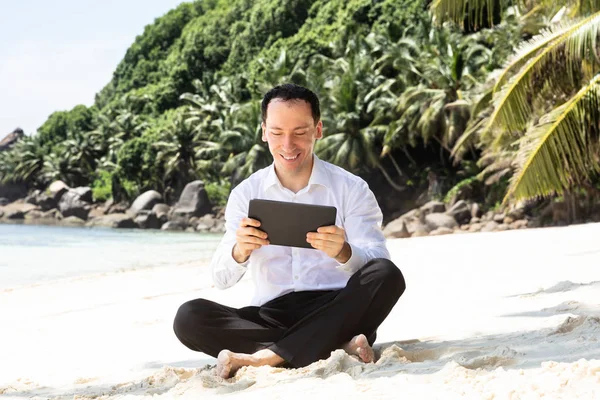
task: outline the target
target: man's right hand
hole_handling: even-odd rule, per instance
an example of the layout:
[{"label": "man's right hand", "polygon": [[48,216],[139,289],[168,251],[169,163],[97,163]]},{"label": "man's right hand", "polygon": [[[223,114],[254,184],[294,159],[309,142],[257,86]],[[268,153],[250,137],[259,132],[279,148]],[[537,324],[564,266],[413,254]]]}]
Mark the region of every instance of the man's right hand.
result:
[{"label": "man's right hand", "polygon": [[260,227],[260,222],[257,220],[249,218],[243,218],[236,232],[236,243],[233,248],[232,255],[235,261],[239,263],[242,263],[249,259],[251,252],[258,249],[264,245],[268,245],[267,234],[256,228]]}]

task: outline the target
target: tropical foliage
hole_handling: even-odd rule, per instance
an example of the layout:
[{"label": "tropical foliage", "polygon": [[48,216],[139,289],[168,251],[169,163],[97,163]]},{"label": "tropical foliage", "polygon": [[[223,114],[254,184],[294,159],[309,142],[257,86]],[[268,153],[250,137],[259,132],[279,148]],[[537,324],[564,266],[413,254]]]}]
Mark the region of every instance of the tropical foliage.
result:
[{"label": "tropical foliage", "polygon": [[530,2],[439,0],[431,2],[429,11],[420,0],[257,0],[208,0],[184,3],[149,25],[130,47],[107,86],[97,94],[94,106],[53,113],[36,134],[0,154],[0,179],[42,188],[54,179],[62,179],[69,185],[91,185],[97,198],[131,199],[144,190],[159,189],[172,203],[188,181],[203,178],[215,203],[224,204],[229,188],[272,161],[261,135],[260,98],[271,86],[289,81],[311,87],[321,98],[325,137],[316,145],[318,155],[374,182],[375,194],[398,193],[415,187],[426,188],[432,174],[445,182],[444,192],[455,193],[451,186],[482,181],[506,191],[489,190],[490,202],[544,196],[596,185],[600,159],[598,107],[600,1],[592,0],[571,1],[564,6],[543,0]]}]

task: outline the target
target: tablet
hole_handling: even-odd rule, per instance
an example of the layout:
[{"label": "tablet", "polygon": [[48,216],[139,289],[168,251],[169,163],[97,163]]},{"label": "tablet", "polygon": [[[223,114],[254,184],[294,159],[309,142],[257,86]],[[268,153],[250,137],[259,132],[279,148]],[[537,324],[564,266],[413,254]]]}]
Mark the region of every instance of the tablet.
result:
[{"label": "tablet", "polygon": [[337,211],[335,207],[268,200],[254,199],[250,200],[249,207],[248,217],[260,221],[261,225],[258,229],[267,233],[271,245],[276,245],[306,248],[313,248],[306,240],[306,236],[308,232],[316,232],[318,227],[335,225]]}]

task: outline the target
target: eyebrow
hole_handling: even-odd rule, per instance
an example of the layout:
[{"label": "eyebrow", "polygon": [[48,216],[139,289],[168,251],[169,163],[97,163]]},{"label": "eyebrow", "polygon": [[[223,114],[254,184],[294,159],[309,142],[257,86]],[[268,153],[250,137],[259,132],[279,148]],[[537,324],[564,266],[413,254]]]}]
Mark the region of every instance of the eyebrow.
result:
[{"label": "eyebrow", "polygon": [[[306,129],[310,127],[310,124],[305,125],[299,126],[298,126],[292,129],[295,130]],[[284,129],[276,126],[270,126],[272,127],[268,127],[268,129],[275,130],[282,130]]]}]

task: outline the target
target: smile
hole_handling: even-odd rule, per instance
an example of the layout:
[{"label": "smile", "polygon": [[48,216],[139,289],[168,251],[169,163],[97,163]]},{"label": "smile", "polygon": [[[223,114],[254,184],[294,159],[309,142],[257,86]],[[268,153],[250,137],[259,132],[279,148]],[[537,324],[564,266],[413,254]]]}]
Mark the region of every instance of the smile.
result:
[{"label": "smile", "polygon": [[296,160],[299,156],[299,154],[296,155],[292,157],[287,157],[283,155],[280,154],[282,158],[283,158],[287,161],[292,161]]}]

